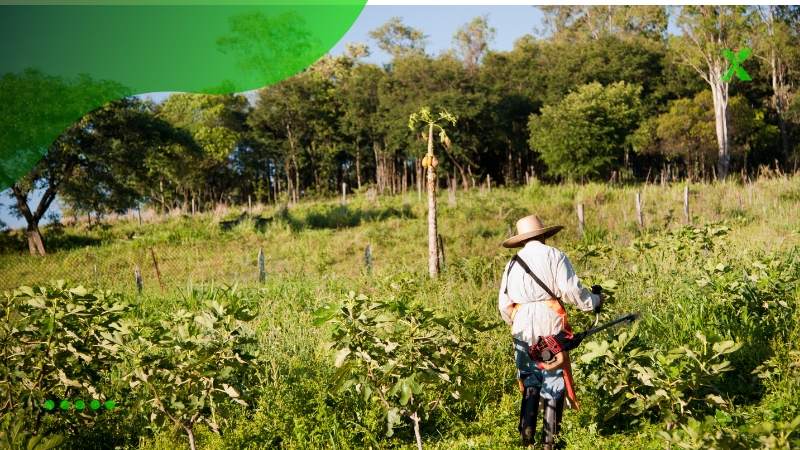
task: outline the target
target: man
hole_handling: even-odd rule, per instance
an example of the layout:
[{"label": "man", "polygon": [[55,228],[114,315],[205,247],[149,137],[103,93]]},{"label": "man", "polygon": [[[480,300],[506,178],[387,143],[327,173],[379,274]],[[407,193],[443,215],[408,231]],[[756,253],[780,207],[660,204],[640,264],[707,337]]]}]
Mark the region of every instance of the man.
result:
[{"label": "man", "polygon": [[517,235],[505,240],[502,245],[507,248],[522,248],[506,266],[501,284],[499,296],[499,309],[502,317],[512,328],[519,385],[522,396],[519,426],[522,444],[526,446],[533,444],[537,424],[540,396],[544,403],[543,450],[552,450],[561,419],[565,396],[577,407],[572,384],[571,369],[568,352],[558,359],[564,363],[546,365],[530,359],[530,349],[541,336],[555,335],[564,330],[569,331],[562,302],[574,305],[583,311],[591,311],[603,305],[603,295],[593,294],[582,286],[571,265],[564,253],[545,244],[546,240],[561,230],[563,226],[545,227],[535,214],[521,219],[516,223]]}]

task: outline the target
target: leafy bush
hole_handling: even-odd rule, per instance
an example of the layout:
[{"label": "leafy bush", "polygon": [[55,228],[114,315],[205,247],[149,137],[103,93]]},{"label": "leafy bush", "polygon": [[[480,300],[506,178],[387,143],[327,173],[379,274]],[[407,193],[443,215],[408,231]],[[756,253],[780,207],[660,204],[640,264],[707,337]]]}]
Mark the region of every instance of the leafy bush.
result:
[{"label": "leafy bush", "polygon": [[204,310],[194,312],[181,309],[171,314],[153,318],[136,330],[136,339],[130,349],[135,354],[127,376],[132,387],[148,386],[148,390],[144,393],[152,407],[151,420],[162,427],[167,419],[183,429],[188,436],[190,448],[195,449],[194,424],[204,422],[215,432],[219,431],[219,418],[225,419],[229,416],[226,399],[244,405],[248,404],[239,397],[242,391],[241,378],[249,368],[250,357],[247,347],[255,342],[248,324],[255,317],[233,292],[224,299],[206,300]]},{"label": "leafy bush", "polygon": [[333,322],[330,347],[337,350],[336,361],[337,371],[334,377],[334,390],[355,389],[366,400],[372,398],[381,404],[387,421],[387,436],[392,436],[393,428],[404,416],[412,421],[418,447],[422,448],[420,422],[440,406],[446,406],[451,399],[469,401],[473,399],[464,367],[476,361],[473,347],[477,342],[477,332],[491,329],[469,315],[447,316],[427,308],[400,300],[386,302],[374,301],[363,295],[356,296],[352,290],[341,305],[329,304],[316,311],[315,326]]},{"label": "leafy bush", "polygon": [[129,323],[122,318],[130,308],[118,295],[100,291],[90,292],[80,286],[71,289],[63,280],[50,285],[34,288],[23,286],[11,293],[6,292],[0,305],[4,319],[0,324],[0,353],[3,363],[0,369],[0,398],[4,399],[0,409],[0,415],[11,417],[14,421],[3,435],[12,441],[24,431],[32,435],[40,436],[74,430],[76,426],[93,423],[97,413],[89,409],[76,409],[66,414],[51,406],[55,414],[46,414],[45,402],[60,399],[106,399],[106,394],[99,388],[114,366],[122,361],[124,347],[129,334]]},{"label": "leafy bush", "polygon": [[731,370],[731,364],[724,356],[738,350],[742,345],[716,335],[706,336],[699,332],[695,335],[700,343],[693,346],[682,346],[665,351],[656,348],[648,349],[633,345],[633,333],[622,332],[614,341],[589,342],[586,346],[587,352],[581,357],[581,361],[595,364],[590,369],[592,381],[600,388],[611,395],[613,400],[604,417],[605,421],[618,414],[641,416],[649,411],[670,430],[676,425],[684,425],[689,417],[706,408],[726,408],[728,402],[721,397],[716,385],[722,373]]}]

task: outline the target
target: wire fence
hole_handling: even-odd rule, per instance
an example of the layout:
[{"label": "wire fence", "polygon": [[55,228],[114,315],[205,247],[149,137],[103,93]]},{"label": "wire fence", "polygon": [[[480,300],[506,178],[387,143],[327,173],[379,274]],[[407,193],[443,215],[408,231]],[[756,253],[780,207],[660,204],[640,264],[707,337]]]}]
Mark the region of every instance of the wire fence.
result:
[{"label": "wire fence", "polygon": [[[7,257],[8,261],[0,265],[0,291],[10,291],[24,285],[35,286],[45,281],[62,279],[67,280],[73,285],[114,290],[130,293],[161,293],[173,286],[185,285],[189,281],[199,284],[210,283],[256,283],[264,280],[266,273],[266,257],[256,249],[246,252],[233,252],[221,254],[204,243],[190,246],[171,246],[165,245],[131,249],[110,254],[102,249],[89,249],[85,251],[71,252],[65,255],[57,254],[43,258],[19,256]],[[1,270],[6,264],[16,264],[15,270]],[[273,260],[271,270],[277,269]]]},{"label": "wire fence", "polygon": [[259,218],[225,228],[225,222],[215,222],[219,231],[210,238],[185,236],[167,242],[144,235],[66,251],[55,251],[43,257],[20,253],[14,254],[0,254],[0,294],[24,286],[37,286],[57,280],[66,280],[73,286],[110,290],[128,295],[142,295],[161,296],[170,294],[176,287],[184,288],[189,284],[198,285],[221,284],[258,285],[270,278],[303,275],[321,276],[327,273],[354,275],[371,272],[373,259],[369,240],[357,233],[335,233],[329,228],[317,229],[298,240],[289,223],[258,224]]}]

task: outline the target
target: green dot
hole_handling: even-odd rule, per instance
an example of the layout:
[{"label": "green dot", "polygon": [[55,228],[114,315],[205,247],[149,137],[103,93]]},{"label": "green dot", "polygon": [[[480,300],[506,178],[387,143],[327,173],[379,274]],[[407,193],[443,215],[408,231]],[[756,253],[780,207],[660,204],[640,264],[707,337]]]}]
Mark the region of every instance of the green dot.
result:
[{"label": "green dot", "polygon": [[96,410],[100,407],[100,402],[97,400],[93,400],[90,404],[91,409]]},{"label": "green dot", "polygon": [[109,400],[105,402],[105,405],[108,410],[112,410],[115,406],[115,402],[113,400]]},{"label": "green dot", "polygon": [[85,401],[79,400],[75,403],[75,408],[78,410],[83,410],[85,407],[85,403],[83,402]]},{"label": "green dot", "polygon": [[66,400],[62,400],[60,403],[60,407],[62,410],[66,410],[70,408],[71,404]]},{"label": "green dot", "polygon": [[44,406],[47,410],[51,410],[54,409],[55,405],[55,402],[52,400],[47,400],[44,405]]}]

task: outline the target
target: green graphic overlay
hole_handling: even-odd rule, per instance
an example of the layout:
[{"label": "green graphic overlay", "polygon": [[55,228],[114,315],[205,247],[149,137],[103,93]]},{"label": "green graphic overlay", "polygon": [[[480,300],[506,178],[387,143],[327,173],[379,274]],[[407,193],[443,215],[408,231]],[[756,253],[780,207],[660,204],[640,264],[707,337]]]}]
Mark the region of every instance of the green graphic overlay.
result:
[{"label": "green graphic overlay", "polygon": [[216,0],[121,0],[88,0],[76,1],[54,0],[0,0],[0,162],[0,190],[5,189],[34,167],[54,141],[66,128],[85,114],[104,104],[127,96],[150,92],[179,91],[220,94],[247,91],[275,83],[300,71],[324,55],[347,31],[363,9],[367,0],[304,0],[298,1],[238,0],[232,5]]},{"label": "green graphic overlay", "polygon": [[[73,405],[67,400],[63,400],[59,402],[59,406],[62,410],[66,410],[70,409]],[[47,400],[44,404],[45,409],[49,410],[53,410],[56,406],[56,402],[52,400]],[[77,400],[74,405],[75,409],[82,410],[86,408],[86,403],[82,400]],[[98,410],[101,406],[101,402],[98,400],[92,400],[89,405],[92,410]],[[114,400],[108,400],[104,403],[106,410],[111,410],[115,408],[116,404]]]},{"label": "green graphic overlay", "polygon": [[751,49],[741,49],[735,57],[729,49],[724,49],[722,52],[726,60],[728,60],[731,65],[727,71],[719,77],[721,81],[730,82],[734,72],[741,81],[751,81],[750,77],[744,69],[740,66],[751,52]]}]

